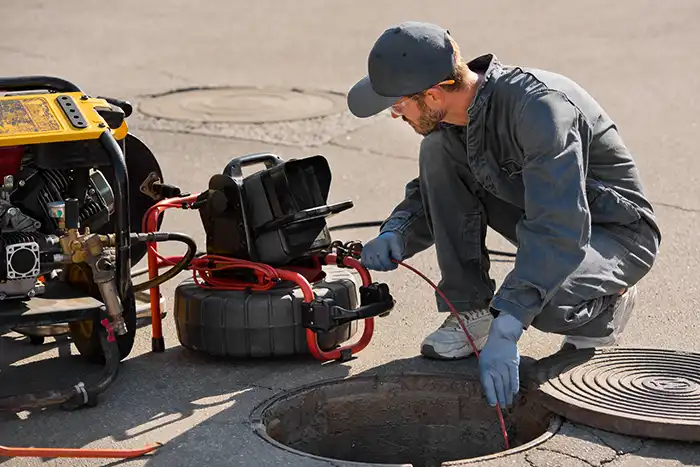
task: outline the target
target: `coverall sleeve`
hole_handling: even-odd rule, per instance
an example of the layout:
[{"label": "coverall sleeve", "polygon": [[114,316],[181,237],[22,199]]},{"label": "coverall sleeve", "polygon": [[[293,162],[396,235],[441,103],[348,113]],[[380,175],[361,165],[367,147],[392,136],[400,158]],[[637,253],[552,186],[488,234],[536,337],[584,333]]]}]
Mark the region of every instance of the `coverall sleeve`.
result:
[{"label": "coverall sleeve", "polygon": [[433,239],[427,224],[427,220],[422,198],[419,179],[415,178],[406,184],[404,198],[393,210],[389,217],[385,220],[380,228],[381,233],[389,231],[393,231],[402,235],[405,243],[404,259],[407,259],[420,252],[430,247],[433,243]]},{"label": "coverall sleeve", "polygon": [[525,214],[516,228],[519,245],[513,270],[508,274],[492,301],[491,308],[497,312],[504,312],[518,318],[527,329],[563,282],[582,262],[591,233],[590,216],[587,202],[585,185],[590,129],[585,118],[566,97],[555,91],[545,90],[532,95],[523,106],[514,126],[514,136],[524,152],[522,176],[525,192]]}]

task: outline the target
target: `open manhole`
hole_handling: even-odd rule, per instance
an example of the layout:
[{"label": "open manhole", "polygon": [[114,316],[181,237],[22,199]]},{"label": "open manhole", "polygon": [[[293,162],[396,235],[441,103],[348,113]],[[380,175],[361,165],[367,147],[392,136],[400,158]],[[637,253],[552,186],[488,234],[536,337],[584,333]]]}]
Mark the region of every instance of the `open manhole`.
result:
[{"label": "open manhole", "polygon": [[574,422],[625,435],[686,441],[700,441],[700,354],[661,349],[638,348],[610,348],[604,349],[559,353],[538,362],[535,374],[538,398],[544,406]]},{"label": "open manhole", "polygon": [[560,418],[531,403],[526,395],[521,395],[516,406],[503,413],[509,437],[510,450],[504,451],[504,442],[496,409],[487,405],[478,378],[460,375],[420,375],[354,377],[316,384],[277,396],[255,409],[252,418],[254,429],[264,439],[278,447],[297,454],[333,461],[333,465],[343,465],[343,461],[381,466],[392,465],[431,467],[458,465],[499,457],[529,449],[549,439],[559,429]]},{"label": "open manhole", "polygon": [[340,93],[315,90],[252,87],[217,87],[215,88],[199,88],[179,90],[153,96],[139,104],[139,112],[152,117],[192,122],[259,123],[280,122],[322,117],[346,110],[345,96]]}]

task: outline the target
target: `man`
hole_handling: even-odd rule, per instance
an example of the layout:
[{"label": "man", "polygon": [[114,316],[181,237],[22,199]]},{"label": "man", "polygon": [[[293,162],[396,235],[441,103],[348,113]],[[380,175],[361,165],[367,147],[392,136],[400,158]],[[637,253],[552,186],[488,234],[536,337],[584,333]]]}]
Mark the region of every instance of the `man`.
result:
[{"label": "man", "polygon": [[[615,345],[634,307],[637,283],[652,269],[662,237],[650,202],[645,197],[636,166],[615,125],[596,100],[572,80],[549,71],[502,65],[491,53],[466,62],[449,32],[433,24],[408,22],[387,29],[377,40],[368,57],[368,75],[351,88],[347,102],[354,116],[366,118],[388,109],[424,136],[419,151],[419,177],[407,183],[405,197],[383,223],[378,237],[365,244],[361,259],[369,269],[387,271],[398,267],[394,260],[404,260],[434,245],[442,277],[439,287],[455,307],[480,352],[480,374],[489,405],[510,405],[519,388],[519,339],[528,327],[565,336],[564,347],[576,349]],[[440,328],[426,337],[420,350],[425,357],[449,359],[465,358],[474,353],[457,320],[451,314]],[[489,274],[489,256],[484,242],[488,225],[518,247],[514,266],[498,290]],[[437,310],[450,311],[438,295]]]}]

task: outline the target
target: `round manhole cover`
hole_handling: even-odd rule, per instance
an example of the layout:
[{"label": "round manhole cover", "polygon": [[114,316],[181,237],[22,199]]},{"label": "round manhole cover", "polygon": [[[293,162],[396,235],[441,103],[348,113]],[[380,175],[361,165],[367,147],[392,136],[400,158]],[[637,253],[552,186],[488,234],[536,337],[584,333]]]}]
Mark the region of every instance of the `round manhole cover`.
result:
[{"label": "round manhole cover", "polygon": [[573,421],[608,431],[634,436],[690,441],[700,441],[700,354],[651,349],[613,348],[606,349],[560,353],[542,360],[537,365],[536,379],[544,405],[553,411]]},{"label": "round manhole cover", "polygon": [[346,110],[345,96],[340,93],[325,91],[294,89],[247,87],[222,87],[180,90],[153,96],[140,104],[139,111],[151,117],[194,122],[245,123],[263,123],[299,120],[326,116]]},{"label": "round manhole cover", "polygon": [[518,405],[503,413],[509,437],[510,449],[505,451],[497,411],[487,405],[478,379],[460,375],[430,375],[373,376],[354,377],[315,384],[276,397],[264,403],[253,412],[252,421],[256,431],[261,437],[279,448],[298,454],[332,461],[333,465],[344,465],[344,461],[366,463],[379,466],[396,465],[422,467],[454,466],[503,456],[531,448],[550,438],[560,427],[560,418],[530,402],[524,394],[518,399]]}]

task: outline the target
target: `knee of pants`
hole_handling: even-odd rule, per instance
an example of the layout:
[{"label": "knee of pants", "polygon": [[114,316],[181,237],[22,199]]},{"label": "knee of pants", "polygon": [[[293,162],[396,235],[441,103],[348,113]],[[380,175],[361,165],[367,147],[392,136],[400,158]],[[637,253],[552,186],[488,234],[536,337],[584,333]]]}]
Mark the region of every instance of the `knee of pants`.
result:
[{"label": "knee of pants", "polygon": [[437,188],[442,183],[458,177],[460,159],[463,159],[461,163],[466,163],[466,151],[458,136],[446,130],[437,130],[423,138],[421,143],[419,153],[419,165],[421,182],[429,184],[434,184],[433,188]]},{"label": "knee of pants", "polygon": [[551,304],[544,307],[542,311],[532,322],[532,326],[542,332],[565,335],[584,335],[588,337],[603,337],[608,335],[611,331],[608,325],[613,317],[614,311],[613,306],[617,298],[616,294],[602,296],[574,305],[564,305],[556,306]]}]

